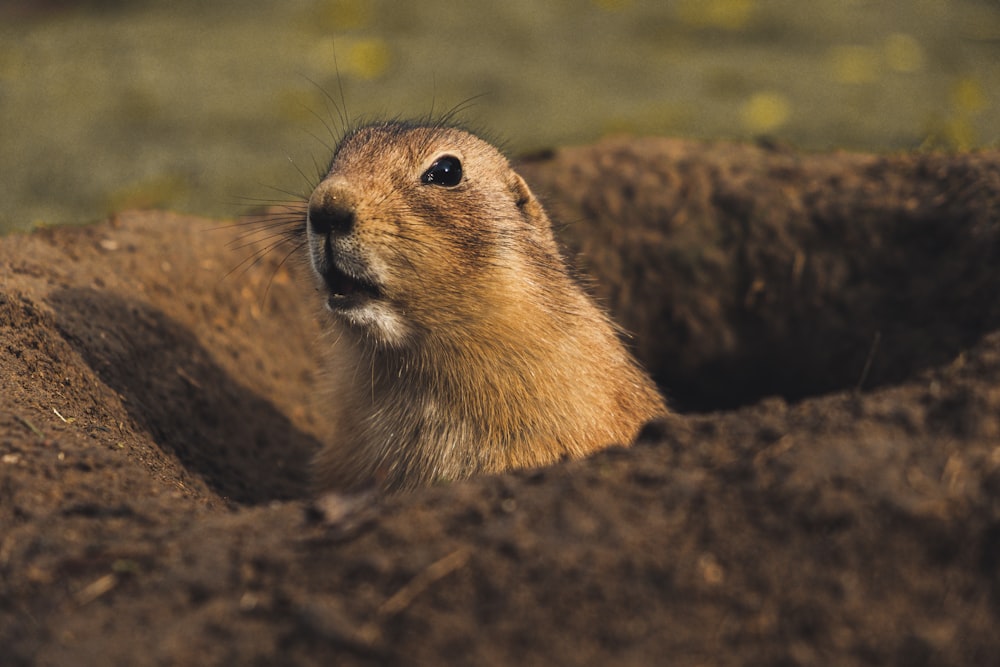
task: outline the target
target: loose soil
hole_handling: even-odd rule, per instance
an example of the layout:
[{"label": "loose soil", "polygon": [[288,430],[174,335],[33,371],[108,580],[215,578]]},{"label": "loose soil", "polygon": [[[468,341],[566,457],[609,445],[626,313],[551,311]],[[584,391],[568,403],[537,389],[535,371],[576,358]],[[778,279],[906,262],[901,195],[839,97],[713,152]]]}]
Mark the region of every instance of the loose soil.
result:
[{"label": "loose soil", "polygon": [[279,244],[255,264],[243,261],[270,243],[260,222],[240,225],[158,212],[134,212],[88,227],[48,229],[0,240],[0,650],[5,665],[373,665],[377,664],[994,665],[1000,652],[1000,248],[1000,154],[803,155],[781,147],[623,139],[536,156],[520,166],[556,217],[569,255],[630,335],[630,341],[678,411],[648,426],[633,447],[614,447],[589,459],[391,496],[309,497],[307,461],[325,434],[318,301],[304,265]]}]

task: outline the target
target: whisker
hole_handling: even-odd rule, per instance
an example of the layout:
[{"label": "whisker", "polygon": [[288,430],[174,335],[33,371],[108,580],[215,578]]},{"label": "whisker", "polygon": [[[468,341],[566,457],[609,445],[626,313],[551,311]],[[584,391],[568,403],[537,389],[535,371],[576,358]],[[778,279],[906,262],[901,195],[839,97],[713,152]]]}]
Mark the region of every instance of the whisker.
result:
[{"label": "whisker", "polygon": [[436,72],[432,72],[432,95],[430,107],[430,110],[428,114],[428,118],[430,119],[434,118],[434,113],[436,101]]},{"label": "whisker", "polygon": [[241,213],[237,214],[236,219],[240,220],[273,215],[281,212],[303,210],[306,203],[301,200],[258,198],[251,198],[248,197],[228,202],[229,206],[241,209]]},{"label": "whisker", "polygon": [[290,249],[288,253],[279,261],[271,275],[265,287],[264,293],[262,296],[260,304],[261,308],[263,308],[277,272],[285,265],[289,258],[303,248],[307,243],[302,242]]},{"label": "whisker", "polygon": [[[346,110],[346,103],[343,91],[342,81],[336,59],[336,52],[334,48],[334,58],[339,94],[341,98],[341,103],[337,102],[326,88],[315,81],[308,77],[304,77],[310,83],[322,94],[328,103],[327,109],[332,122],[338,121],[343,134],[349,126],[349,117]],[[326,128],[332,138],[335,142],[339,141],[340,136],[328,122],[316,114],[319,119]],[[329,112],[331,105],[336,112],[337,120]]]},{"label": "whisker", "polygon": [[238,237],[231,240],[226,244],[229,249],[234,250],[240,250],[265,243],[271,243],[284,241],[293,243],[298,242],[302,239],[304,235],[292,230],[278,230],[267,234],[255,235],[247,235]]},{"label": "whisker", "polygon": [[[284,195],[291,198],[290,200],[282,200],[282,203],[286,203],[292,205],[297,202],[307,203],[309,198],[308,196],[301,193],[277,187],[278,186],[267,185],[266,188]],[[291,158],[288,158],[290,162],[294,163]],[[310,186],[309,192],[311,193],[312,189]]]},{"label": "whisker", "polygon": [[[307,106],[305,107],[324,127],[334,142],[338,141],[338,134],[334,127],[338,124],[339,117],[341,127],[344,123],[343,114],[325,87],[307,75],[300,75],[304,79],[320,92],[324,99],[324,107],[327,112],[326,117],[321,116],[315,109]],[[337,119],[330,110],[331,105],[337,111]]]},{"label": "whisker", "polygon": [[440,126],[446,126],[452,124],[456,117],[473,106],[475,101],[488,95],[486,93],[480,93],[462,100],[435,120],[432,116],[428,118],[428,122],[434,122]]},{"label": "whisker", "polygon": [[[243,219],[225,224],[207,228],[207,231],[215,231],[231,229],[245,228],[249,227],[257,229],[271,229],[279,226],[286,225],[290,226],[298,223],[304,220],[304,212],[297,214],[279,214],[283,217],[277,217],[276,215],[254,216],[247,216]],[[253,233],[253,229],[244,233]]]},{"label": "whisker", "polygon": [[[313,109],[305,105],[302,105],[305,109],[321,123],[330,135],[336,142],[337,135],[333,128],[326,119]],[[307,134],[313,138],[319,143],[329,150],[332,155],[335,149],[325,141],[310,131],[306,131]]]},{"label": "whisker", "polygon": [[266,236],[258,237],[247,236],[234,239],[226,245],[233,250],[240,250],[277,239],[282,239],[290,241],[300,238],[297,234],[293,235],[286,232],[277,232]]},{"label": "whisker", "polygon": [[342,109],[341,120],[343,129],[346,130],[350,123],[350,115],[348,111],[345,94],[343,88],[343,80],[340,73],[336,50],[336,45],[334,42],[333,47],[333,55],[335,68],[335,72],[337,76],[338,91],[341,103],[341,106],[335,106],[338,110],[338,114]]},{"label": "whisker", "polygon": [[286,243],[291,243],[301,245],[304,232],[303,216],[301,210],[289,210],[260,216],[256,216],[237,222],[211,228],[215,230],[232,229],[240,230],[225,246],[236,251],[263,245],[242,260],[224,275],[227,277],[242,267],[246,270],[260,262],[268,253]]},{"label": "whisker", "polygon": [[246,275],[248,271],[261,262],[263,258],[273,250],[282,244],[276,243],[257,250],[246,257],[237,264],[231,269],[223,275],[222,280],[227,279],[238,270],[243,268],[239,275]]},{"label": "whisker", "polygon": [[[326,171],[315,158],[315,155],[311,155],[312,160],[314,168],[316,172],[316,184],[318,185],[323,179],[326,175]],[[334,149],[330,149],[331,155]]]},{"label": "whisker", "polygon": [[315,188],[315,184],[312,181],[298,165],[291,157],[287,157],[288,160],[293,166],[297,172],[301,177],[305,183],[310,192]]}]

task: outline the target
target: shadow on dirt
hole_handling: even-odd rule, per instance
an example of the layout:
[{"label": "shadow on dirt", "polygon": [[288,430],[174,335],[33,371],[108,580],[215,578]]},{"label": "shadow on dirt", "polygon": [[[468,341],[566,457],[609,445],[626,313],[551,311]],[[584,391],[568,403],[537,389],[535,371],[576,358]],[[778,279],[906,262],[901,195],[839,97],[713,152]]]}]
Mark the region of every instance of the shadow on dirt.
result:
[{"label": "shadow on dirt", "polygon": [[239,503],[258,504],[274,500],[301,497],[308,487],[307,466],[310,454],[320,446],[316,440],[296,429],[275,406],[236,381],[221,368],[190,331],[147,304],[91,289],[65,289],[52,294],[48,301],[56,313],[59,330],[104,382],[121,395],[126,409],[139,427],[148,431],[159,447],[176,456],[190,473],[200,476],[217,493]]},{"label": "shadow on dirt", "polygon": [[1000,324],[1000,159],[996,154],[892,156],[829,155],[807,156],[765,147],[649,139],[558,151],[522,165],[527,178],[551,204],[555,220],[569,221],[561,234],[570,254],[594,280],[594,289],[633,338],[637,354],[680,410],[707,411],[747,405],[773,394],[793,401],[830,392],[892,385],[950,360]]}]

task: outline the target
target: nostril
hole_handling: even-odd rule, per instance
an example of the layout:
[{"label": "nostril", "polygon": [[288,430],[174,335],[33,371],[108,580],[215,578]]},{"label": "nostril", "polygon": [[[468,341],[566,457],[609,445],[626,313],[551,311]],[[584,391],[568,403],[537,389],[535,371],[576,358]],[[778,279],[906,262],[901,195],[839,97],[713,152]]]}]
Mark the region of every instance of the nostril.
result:
[{"label": "nostril", "polygon": [[349,232],[353,226],[354,220],[354,215],[351,209],[325,204],[323,205],[310,205],[308,213],[308,222],[311,230],[318,235],[345,234]]}]

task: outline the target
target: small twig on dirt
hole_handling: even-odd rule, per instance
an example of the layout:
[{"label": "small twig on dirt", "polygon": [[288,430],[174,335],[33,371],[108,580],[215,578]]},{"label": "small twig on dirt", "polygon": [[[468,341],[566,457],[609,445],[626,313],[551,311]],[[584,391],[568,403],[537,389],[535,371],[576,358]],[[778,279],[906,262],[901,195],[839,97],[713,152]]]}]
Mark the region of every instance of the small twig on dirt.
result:
[{"label": "small twig on dirt", "polygon": [[420,573],[388,599],[379,608],[377,614],[381,619],[389,618],[398,614],[411,604],[413,600],[431,585],[465,564],[471,552],[465,548],[460,548],[433,563]]},{"label": "small twig on dirt", "polygon": [[14,415],[17,420],[19,421],[41,439],[45,439],[44,433],[30,421],[26,418],[19,415]]},{"label": "small twig on dirt", "polygon": [[880,342],[881,335],[881,331],[876,331],[860,377],[855,389],[855,393],[860,393],[869,373]]},{"label": "small twig on dirt", "polygon": [[114,588],[118,583],[118,577],[114,574],[107,574],[94,581],[75,593],[74,597],[78,605],[83,606],[94,601]]},{"label": "small twig on dirt", "polygon": [[379,624],[397,615],[410,606],[415,599],[433,584],[464,565],[471,554],[471,550],[463,547],[448,554],[430,565],[417,575],[379,606],[373,619],[362,627],[359,633],[360,637],[370,645],[375,644],[379,636]]},{"label": "small twig on dirt", "polygon": [[188,374],[182,367],[178,366],[176,369],[178,376],[189,384],[194,388],[199,390],[202,389],[200,383]]}]

